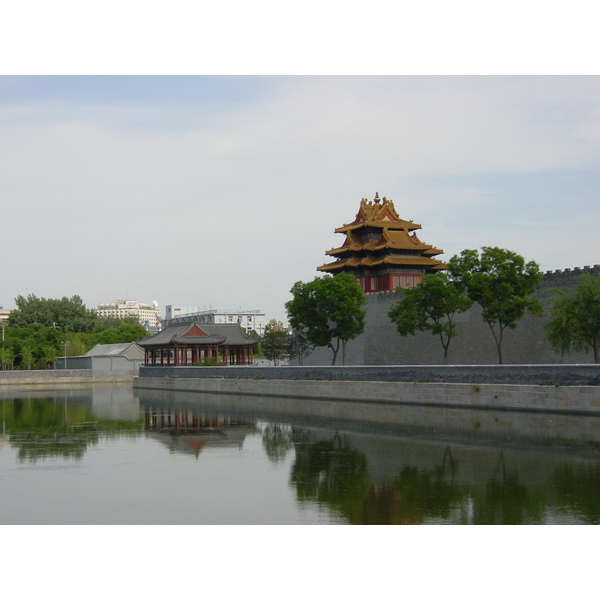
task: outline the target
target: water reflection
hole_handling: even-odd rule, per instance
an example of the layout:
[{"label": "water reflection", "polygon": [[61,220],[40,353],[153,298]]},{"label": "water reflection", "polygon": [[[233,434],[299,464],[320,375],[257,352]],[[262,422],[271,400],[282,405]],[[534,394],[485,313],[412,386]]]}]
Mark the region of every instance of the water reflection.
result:
[{"label": "water reflection", "polygon": [[276,463],[284,461],[288,453],[293,447],[293,435],[292,428],[288,425],[284,425],[277,423],[267,423],[262,430],[262,443],[267,456],[273,463]]},{"label": "water reflection", "polygon": [[369,484],[367,458],[364,453],[352,448],[346,436],[335,432],[332,438],[310,442],[310,431],[294,428],[293,437],[296,450],[296,458],[291,471],[291,482],[295,488],[299,500],[315,500],[350,518],[365,501]]},{"label": "water reflection", "polygon": [[555,488],[557,509],[562,513],[568,514],[573,513],[578,514],[587,523],[600,524],[600,462],[593,464],[579,464],[565,463],[555,470],[553,483]]},{"label": "water reflection", "polygon": [[141,422],[114,421],[106,419],[100,420],[93,416],[89,403],[74,400],[66,394],[61,398],[56,395],[50,397],[24,398],[15,397],[1,399],[2,437],[3,444],[18,449],[17,460],[33,462],[51,457],[80,460],[88,447],[97,444],[100,438],[135,432],[141,428]]},{"label": "water reflection", "polygon": [[[539,450],[515,449],[509,451],[454,445],[443,448],[428,440],[390,441],[386,450],[379,439],[376,450],[364,434],[357,437],[353,448],[352,433],[341,436],[337,432],[327,440],[319,439],[324,433],[294,428],[296,460],[292,468],[291,480],[300,501],[314,500],[341,514],[352,524],[412,524],[435,523],[472,524],[538,524],[552,522],[600,523],[600,463],[597,458],[587,464],[579,464],[573,457],[539,456]],[[397,461],[384,461],[381,452],[397,455]],[[394,475],[382,473],[381,465],[386,463]],[[420,457],[406,463],[402,454]],[[378,465],[378,475],[372,472],[373,465]]]},{"label": "water reflection", "polygon": [[156,440],[167,447],[171,453],[178,452],[194,454],[197,458],[205,446],[235,447],[241,449],[246,435],[257,431],[256,422],[246,419],[236,419],[227,415],[211,414],[206,414],[198,408],[159,405],[159,406],[144,406],[144,427],[151,438]]},{"label": "water reflection", "polygon": [[[165,523],[238,523],[461,524],[487,524],[600,523],[600,450],[596,417],[570,418],[510,413],[475,415],[473,411],[412,410],[392,426],[377,426],[361,421],[322,417],[317,411],[338,409],[321,403],[312,414],[284,414],[291,409],[286,400],[176,393],[158,393],[107,387],[49,392],[23,392],[2,398],[2,436],[0,458],[0,479],[6,480],[0,500],[0,522]],[[66,478],[59,465],[85,465]],[[484,425],[473,431],[474,420]]]}]

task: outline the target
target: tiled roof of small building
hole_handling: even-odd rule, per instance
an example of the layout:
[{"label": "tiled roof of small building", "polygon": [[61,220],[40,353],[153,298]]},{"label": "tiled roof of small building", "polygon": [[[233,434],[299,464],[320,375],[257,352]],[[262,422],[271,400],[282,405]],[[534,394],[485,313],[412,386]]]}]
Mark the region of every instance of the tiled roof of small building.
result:
[{"label": "tiled roof of small building", "polygon": [[259,340],[245,335],[241,327],[237,324],[200,324],[195,323],[177,324],[171,325],[154,335],[137,343],[142,346],[161,346],[174,344],[189,345],[206,345],[249,346],[257,344]]},{"label": "tiled roof of small building", "polygon": [[[135,349],[138,344],[134,342],[127,342],[129,343],[105,344],[97,344],[84,355],[87,356],[111,356],[124,355],[130,349]],[[140,354],[143,358],[143,353]]]}]

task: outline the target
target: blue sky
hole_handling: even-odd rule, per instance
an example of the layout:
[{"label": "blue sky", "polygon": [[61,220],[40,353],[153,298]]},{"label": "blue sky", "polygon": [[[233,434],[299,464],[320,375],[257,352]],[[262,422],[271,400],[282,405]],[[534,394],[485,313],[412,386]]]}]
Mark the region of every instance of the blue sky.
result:
[{"label": "blue sky", "polygon": [[15,295],[31,293],[49,298],[80,294],[88,306],[123,297],[166,304],[261,309],[270,317],[285,320],[284,304],[295,281],[313,279],[316,267],[327,261],[324,252],[344,241],[333,230],[354,218],[361,198],[378,194],[393,199],[400,216],[422,224],[421,239],[444,250],[445,260],[464,249],[491,245],[509,248],[540,264],[542,271],[599,264],[600,77],[594,76],[509,76],[462,77],[360,76],[20,77],[0,76],[0,190],[2,213],[0,306],[12,308]]}]

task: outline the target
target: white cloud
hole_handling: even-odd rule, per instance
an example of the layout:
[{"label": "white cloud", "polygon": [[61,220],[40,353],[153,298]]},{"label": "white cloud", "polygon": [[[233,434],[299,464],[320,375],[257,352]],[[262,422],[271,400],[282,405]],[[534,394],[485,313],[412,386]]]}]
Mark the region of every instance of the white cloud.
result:
[{"label": "white cloud", "polygon": [[[447,251],[445,258],[467,247],[501,244],[546,264],[563,259],[562,267],[600,261],[587,256],[598,251],[590,208],[594,202],[594,184],[575,174],[567,221],[542,201],[552,171],[596,169],[600,151],[600,78],[360,78],[323,77],[274,80],[264,98],[210,109],[193,103],[98,102],[94,104],[37,101],[24,107],[0,106],[0,193],[3,199],[2,266],[5,274],[0,304],[9,305],[16,294],[56,296],[80,294],[89,305],[125,295],[166,304],[229,306],[249,303],[276,318],[284,318],[283,304],[294,281],[315,277],[316,267],[328,260],[323,253],[343,240],[333,229],[353,219],[361,198],[379,193],[393,199],[400,214],[423,225],[422,239]],[[524,173],[532,179],[521,206],[499,182]],[[577,230],[577,244],[562,244],[558,232],[568,220],[571,235]]]}]

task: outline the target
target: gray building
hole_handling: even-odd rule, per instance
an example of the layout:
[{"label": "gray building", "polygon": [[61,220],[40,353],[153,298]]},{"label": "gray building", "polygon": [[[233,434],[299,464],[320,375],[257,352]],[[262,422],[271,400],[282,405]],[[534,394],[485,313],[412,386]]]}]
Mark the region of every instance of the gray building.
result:
[{"label": "gray building", "polygon": [[111,375],[116,376],[137,375],[140,366],[144,361],[144,350],[135,342],[115,344],[98,344],[84,355],[56,359],[56,369],[91,369],[94,375]]}]

